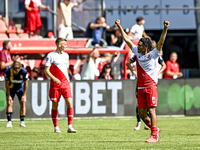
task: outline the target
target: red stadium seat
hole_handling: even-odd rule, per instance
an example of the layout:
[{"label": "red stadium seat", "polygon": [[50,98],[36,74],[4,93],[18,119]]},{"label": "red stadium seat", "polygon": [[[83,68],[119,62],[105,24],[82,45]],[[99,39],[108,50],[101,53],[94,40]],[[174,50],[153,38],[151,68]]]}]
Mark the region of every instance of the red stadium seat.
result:
[{"label": "red stadium seat", "polygon": [[6,33],[0,33],[0,39],[8,39],[8,37]]},{"label": "red stadium seat", "polygon": [[21,39],[28,39],[29,37],[28,33],[20,33],[20,35],[19,35]]},{"label": "red stadium seat", "polygon": [[9,38],[14,39],[19,39],[19,36],[15,33],[10,33],[9,36]]}]

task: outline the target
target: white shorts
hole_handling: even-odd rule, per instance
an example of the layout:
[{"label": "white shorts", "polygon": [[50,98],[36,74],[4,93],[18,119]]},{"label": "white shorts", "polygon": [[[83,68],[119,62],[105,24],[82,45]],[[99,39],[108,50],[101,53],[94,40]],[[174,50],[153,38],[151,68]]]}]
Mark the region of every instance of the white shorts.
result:
[{"label": "white shorts", "polygon": [[61,24],[60,26],[59,24],[58,31],[58,37],[62,38],[73,39],[73,36],[72,27],[65,26]]}]

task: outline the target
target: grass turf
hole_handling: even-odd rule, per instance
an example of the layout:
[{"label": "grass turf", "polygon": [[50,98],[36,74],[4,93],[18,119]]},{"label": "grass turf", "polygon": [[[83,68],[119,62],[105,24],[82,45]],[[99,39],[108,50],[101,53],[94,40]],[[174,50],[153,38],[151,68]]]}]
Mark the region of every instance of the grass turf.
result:
[{"label": "grass turf", "polygon": [[0,149],[2,150],[7,149],[5,150],[29,149],[27,150],[36,149],[46,150],[49,149],[55,150],[66,149],[98,149],[131,149],[154,150],[183,149],[185,150],[200,149],[200,132],[199,127],[200,117],[158,117],[158,126],[161,130],[160,137],[160,141],[157,143],[145,143],[144,141],[150,137],[150,130],[143,130],[144,123],[139,131],[135,131],[134,127],[136,124],[136,118],[102,118],[80,119],[74,119],[73,127],[77,130],[77,133],[67,133],[67,119],[62,119],[58,121],[59,126],[62,133],[54,133],[54,129],[51,120],[26,120],[26,128],[19,127],[19,121],[13,121],[13,128],[5,128],[6,121],[0,121]]}]

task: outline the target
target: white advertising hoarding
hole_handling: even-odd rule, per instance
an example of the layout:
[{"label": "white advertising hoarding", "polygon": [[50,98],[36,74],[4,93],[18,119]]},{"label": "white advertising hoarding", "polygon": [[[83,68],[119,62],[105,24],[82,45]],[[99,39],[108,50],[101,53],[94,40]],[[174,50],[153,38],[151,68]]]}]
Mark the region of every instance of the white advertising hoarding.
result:
[{"label": "white advertising hoarding", "polygon": [[118,10],[110,11],[106,11],[106,16],[107,24],[112,25],[113,25],[116,19],[120,19],[121,23],[124,28],[130,28],[133,26],[132,25],[136,24],[136,18],[140,16],[144,18],[146,22],[145,25],[145,29],[148,30],[159,30],[163,29],[163,21],[166,20],[170,21],[171,24],[169,29],[172,30],[196,29],[196,25],[195,12],[194,10],[157,10],[156,8],[187,8],[193,8],[194,6],[194,0],[105,0],[106,7],[107,9],[114,8],[122,8],[120,9],[127,8],[125,9],[132,8],[140,8],[138,9],[147,8],[155,8],[154,10],[140,10],[122,11]]}]

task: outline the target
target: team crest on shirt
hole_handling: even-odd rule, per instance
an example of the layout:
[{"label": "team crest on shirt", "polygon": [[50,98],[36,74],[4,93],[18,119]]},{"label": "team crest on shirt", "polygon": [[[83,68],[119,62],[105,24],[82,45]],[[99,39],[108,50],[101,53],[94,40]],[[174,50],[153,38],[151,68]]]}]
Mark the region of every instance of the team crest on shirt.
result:
[{"label": "team crest on shirt", "polygon": [[23,79],[23,75],[20,75],[20,79]]},{"label": "team crest on shirt", "polygon": [[156,102],[156,98],[154,97],[152,97],[152,103],[155,104]]},{"label": "team crest on shirt", "polygon": [[147,58],[150,58],[150,54],[149,54]]}]

